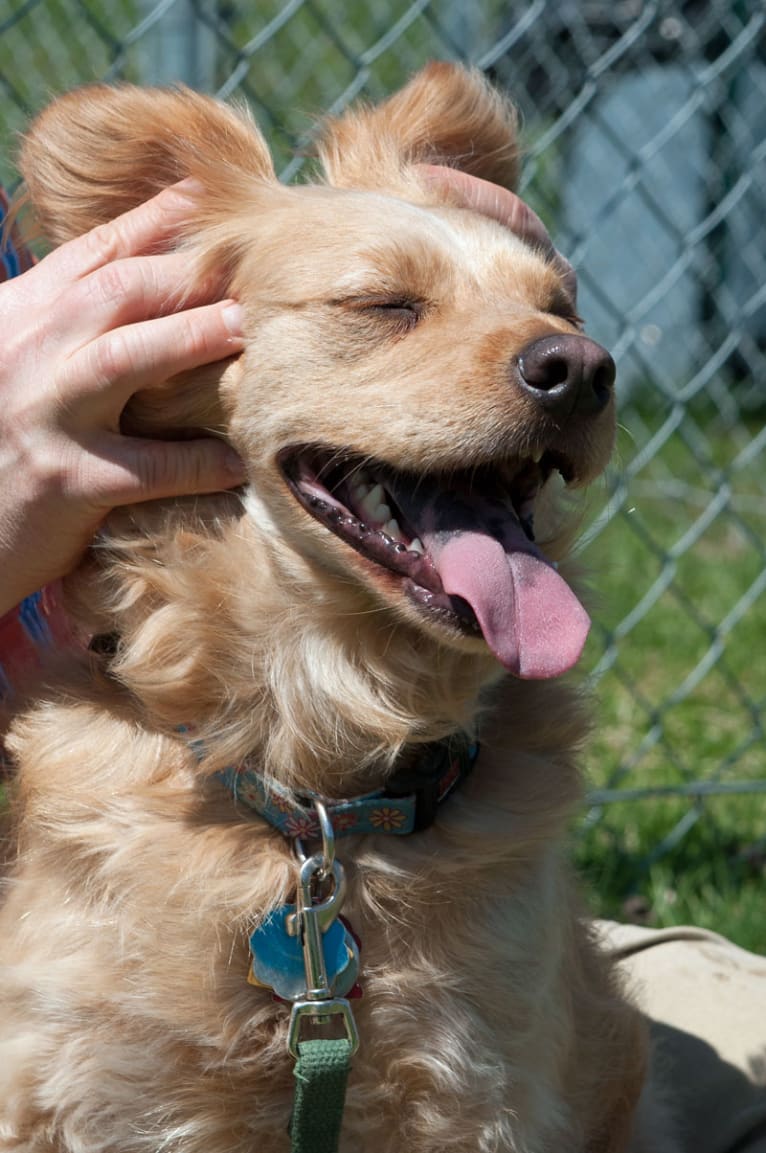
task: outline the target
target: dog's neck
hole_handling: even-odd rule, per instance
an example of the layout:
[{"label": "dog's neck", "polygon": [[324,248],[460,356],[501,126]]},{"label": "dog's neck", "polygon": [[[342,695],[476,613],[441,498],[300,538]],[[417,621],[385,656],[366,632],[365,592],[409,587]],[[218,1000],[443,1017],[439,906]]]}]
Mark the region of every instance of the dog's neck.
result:
[{"label": "dog's neck", "polygon": [[473,733],[483,687],[496,681],[502,672],[491,657],[452,651],[371,603],[368,593],[340,582],[313,583],[288,555],[247,523],[232,522],[213,538],[207,524],[201,534],[187,520],[172,533],[138,544],[133,523],[130,539],[116,544],[114,566],[83,586],[79,593],[108,607],[109,625],[121,638],[110,668],[139,702],[141,713],[166,732],[191,723],[207,749],[202,769],[212,773],[249,758],[263,775],[297,791],[307,790],[333,797],[353,796],[382,786],[396,772],[416,761],[424,745],[458,733]]},{"label": "dog's neck", "polygon": [[198,730],[205,735],[205,767],[209,772],[247,761],[260,775],[298,792],[306,790],[332,798],[348,797],[384,787],[396,775],[418,768],[425,747],[475,730],[480,705],[476,682],[466,675],[466,660],[450,661],[435,675],[436,658],[424,659],[423,651],[406,635],[375,636],[375,629],[362,630],[354,645],[321,655],[328,642],[309,625],[303,631],[283,624],[290,637],[283,642],[275,635],[273,651],[264,655],[259,668],[252,664],[254,695],[244,708],[203,711]]}]

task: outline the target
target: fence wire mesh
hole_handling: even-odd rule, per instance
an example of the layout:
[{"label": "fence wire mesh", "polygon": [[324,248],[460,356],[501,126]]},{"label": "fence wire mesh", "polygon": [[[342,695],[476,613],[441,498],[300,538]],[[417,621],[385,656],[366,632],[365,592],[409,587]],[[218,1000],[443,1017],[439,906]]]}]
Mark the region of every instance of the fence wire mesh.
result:
[{"label": "fence wire mesh", "polygon": [[[526,155],[523,190],[580,272],[580,307],[592,335],[610,346],[619,362],[622,431],[615,465],[592,501],[581,554],[601,593],[589,659],[601,706],[592,747],[589,828],[625,846],[633,838],[633,864],[647,867],[676,848],[700,822],[712,824],[734,852],[758,843],[765,780],[763,739],[766,674],[766,478],[764,474],[766,391],[766,17],[762,0],[531,0],[109,0],[5,0],[0,23],[0,174],[12,181],[13,136],[51,95],[93,79],[177,82],[250,102],[288,179],[301,165],[295,157],[317,111],[338,110],[355,97],[382,98],[431,57],[471,61],[508,89],[523,111]],[[624,815],[613,826],[612,815],[627,800],[652,809],[648,835]]]}]

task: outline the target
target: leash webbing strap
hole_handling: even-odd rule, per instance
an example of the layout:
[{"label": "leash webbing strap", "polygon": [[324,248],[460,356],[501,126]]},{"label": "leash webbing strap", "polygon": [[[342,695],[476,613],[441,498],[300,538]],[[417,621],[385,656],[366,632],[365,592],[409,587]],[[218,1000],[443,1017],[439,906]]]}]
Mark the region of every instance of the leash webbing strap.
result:
[{"label": "leash webbing strap", "polygon": [[290,1123],[291,1153],[337,1153],[344,1106],[346,1087],[353,1047],[349,1038],[308,1040],[298,1044],[298,1060],[294,1070],[296,1084],[292,1117]]}]

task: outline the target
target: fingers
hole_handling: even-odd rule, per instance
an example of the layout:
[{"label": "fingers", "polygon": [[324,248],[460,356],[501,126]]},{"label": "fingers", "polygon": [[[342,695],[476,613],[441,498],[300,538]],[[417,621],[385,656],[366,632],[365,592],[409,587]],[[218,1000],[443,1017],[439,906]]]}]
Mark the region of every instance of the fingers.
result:
[{"label": "fingers", "polygon": [[165,191],[146,204],[51,253],[33,269],[0,286],[0,310],[3,316],[3,350],[0,363],[0,554],[13,556],[13,583],[0,581],[0,598],[21,595],[72,568],[110,508],[120,504],[230,488],[245,480],[241,461],[227,445],[212,438],[172,442],[137,439],[119,434],[120,415],[131,395],[190,369],[237,355],[243,347],[241,308],[231,300],[218,300],[223,288],[215,275],[200,279],[190,255],[167,251],[190,216],[197,186],[186,183]]},{"label": "fingers", "polygon": [[91,427],[115,428],[122,408],[133,393],[185,370],[235,355],[243,348],[241,309],[230,300],[212,304],[221,293],[221,276],[198,277],[195,261],[186,253],[123,256],[89,271],[81,256],[88,246],[102,258],[110,252],[127,253],[162,235],[169,237],[190,203],[183,185],[174,187],[116,221],[95,230],[102,240],[83,237],[67,246],[69,254],[63,265],[56,260],[60,249],[44,259],[37,268],[14,284],[17,323],[7,338],[11,349],[20,337],[27,352],[17,349],[17,358],[28,357],[30,349],[37,361],[34,375],[48,378],[52,402],[62,410],[61,422],[71,429]]},{"label": "fingers", "polygon": [[74,326],[90,335],[147,318],[166,315],[180,309],[211,302],[220,298],[223,275],[200,277],[195,262],[187,252],[118,260],[95,271],[74,285],[71,290],[69,312],[73,314]]},{"label": "fingers", "polygon": [[176,442],[158,441],[115,435],[99,456],[93,455],[80,482],[90,501],[101,505],[106,509],[135,502],[191,494],[210,493],[227,489],[243,483],[246,478],[242,461],[229,446],[212,438]]},{"label": "fingers", "polygon": [[186,370],[236,355],[244,346],[242,331],[242,309],[236,302],[228,300],[222,302],[109,330],[80,348],[66,360],[61,381],[61,393],[67,397],[67,407],[76,420],[77,409],[81,408],[91,426],[98,421],[107,427],[114,427],[124,406],[133,394]]},{"label": "fingers", "polygon": [[201,189],[196,181],[188,179],[163,190],[150,200],[107,223],[98,226],[86,235],[67,242],[48,256],[45,262],[51,262],[58,275],[73,279],[83,277],[111,262],[131,256],[161,251],[177,238],[182,225],[188,220]]},{"label": "fingers", "polygon": [[560,273],[571,296],[576,300],[577,282],[575,273],[571,265],[556,249],[543,223],[535,212],[519,197],[510,191],[492,183],[459,170],[437,165],[421,165],[421,169],[430,185],[458,196],[464,206],[496,220],[526,242],[542,249],[551,259]]},{"label": "fingers", "polygon": [[26,308],[36,310],[38,327],[44,326],[47,341],[58,340],[62,348],[73,353],[84,343],[112,329],[214,301],[221,296],[223,276],[198,276],[194,261],[184,252],[118,260],[95,270],[79,280],[62,282],[48,256],[35,271],[38,275],[32,298],[27,292]]},{"label": "fingers", "polygon": [[62,355],[72,355],[85,343],[111,329],[216,301],[224,294],[223,272],[199,276],[195,261],[186,253],[133,255],[159,237],[177,236],[178,225],[188,213],[191,201],[185,188],[194,182],[182,182],[129,213],[54,251],[15,282],[4,304],[13,320],[9,340],[18,327],[24,330],[26,340],[53,353],[57,346]]},{"label": "fingers", "polygon": [[528,205],[515,194],[497,185],[459,170],[435,165],[423,165],[423,170],[427,177],[429,184],[458,194],[464,206],[495,219],[526,241],[539,245],[549,252],[553,251],[553,244],[541,220]]}]

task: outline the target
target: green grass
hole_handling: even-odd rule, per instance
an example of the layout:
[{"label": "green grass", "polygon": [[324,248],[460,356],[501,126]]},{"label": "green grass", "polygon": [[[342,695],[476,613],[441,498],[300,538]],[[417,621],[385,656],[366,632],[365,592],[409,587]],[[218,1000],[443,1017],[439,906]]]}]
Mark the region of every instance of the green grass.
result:
[{"label": "green grass", "polygon": [[[622,469],[612,473],[611,491],[626,485],[618,513],[582,554],[602,599],[587,660],[597,671],[607,665],[595,688],[597,725],[586,756],[590,789],[693,789],[696,781],[723,788],[766,781],[763,730],[766,696],[766,594],[761,588],[766,568],[766,483],[763,477],[763,448],[748,449],[763,428],[762,421],[723,430],[713,413],[687,413],[678,430],[634,476],[631,463],[641,446],[622,439]],[[585,874],[597,913],[662,926],[693,921],[719,930],[746,947],[766,953],[766,793],[678,797],[671,793],[612,803],[590,813],[576,837],[576,857]],[[623,622],[659,580],[663,588],[645,615],[626,628]],[[655,430],[634,414],[643,441]]]}]

